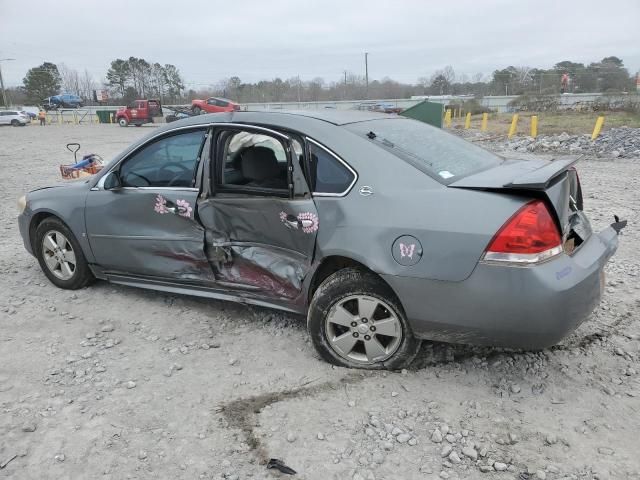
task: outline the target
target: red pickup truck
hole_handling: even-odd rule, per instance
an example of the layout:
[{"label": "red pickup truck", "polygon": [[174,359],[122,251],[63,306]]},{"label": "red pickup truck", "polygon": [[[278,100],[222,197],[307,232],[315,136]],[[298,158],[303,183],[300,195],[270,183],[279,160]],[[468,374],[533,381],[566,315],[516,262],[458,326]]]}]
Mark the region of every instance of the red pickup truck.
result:
[{"label": "red pickup truck", "polygon": [[192,100],[192,112],[196,115],[203,113],[214,113],[236,111],[240,110],[240,105],[230,100],[222,98],[211,97],[205,100],[196,99]]},{"label": "red pickup truck", "polygon": [[153,117],[162,117],[163,114],[161,104],[159,100],[144,100],[135,100],[129,105],[116,111],[116,120],[120,126],[125,127],[131,124],[137,126],[147,123],[153,123]]}]

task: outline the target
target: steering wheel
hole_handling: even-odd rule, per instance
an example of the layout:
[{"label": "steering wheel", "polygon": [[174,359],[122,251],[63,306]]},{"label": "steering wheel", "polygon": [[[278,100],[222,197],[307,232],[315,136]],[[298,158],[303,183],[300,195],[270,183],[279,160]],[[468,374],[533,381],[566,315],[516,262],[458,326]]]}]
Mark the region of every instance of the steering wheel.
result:
[{"label": "steering wheel", "polygon": [[[186,172],[190,172],[189,168],[180,163],[174,162],[170,162],[161,167],[158,172],[160,177],[160,173],[166,170],[172,172],[170,173],[175,173],[171,179],[168,183],[168,186],[174,186],[174,183],[181,178],[182,173]],[[172,166],[178,167],[181,171],[176,173],[169,169]]]}]

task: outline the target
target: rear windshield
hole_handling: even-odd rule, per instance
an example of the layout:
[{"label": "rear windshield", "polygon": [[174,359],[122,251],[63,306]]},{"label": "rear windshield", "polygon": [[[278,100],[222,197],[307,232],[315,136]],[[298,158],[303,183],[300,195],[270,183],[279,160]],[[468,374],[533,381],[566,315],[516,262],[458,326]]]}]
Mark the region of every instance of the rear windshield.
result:
[{"label": "rear windshield", "polygon": [[499,165],[504,159],[486,150],[456,136],[437,128],[415,120],[398,118],[386,119],[365,121],[344,125],[347,129],[367,139],[413,165],[442,183],[447,184],[467,175]]}]

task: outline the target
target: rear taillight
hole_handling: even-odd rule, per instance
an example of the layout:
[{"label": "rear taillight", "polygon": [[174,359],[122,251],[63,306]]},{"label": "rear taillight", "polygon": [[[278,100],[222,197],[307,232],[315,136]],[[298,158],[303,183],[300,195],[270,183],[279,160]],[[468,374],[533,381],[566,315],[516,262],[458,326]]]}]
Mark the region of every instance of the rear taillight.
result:
[{"label": "rear taillight", "polygon": [[528,203],[521,208],[504,224],[491,241],[484,255],[484,260],[494,262],[508,262],[525,264],[538,263],[562,252],[562,240],[560,232],[554,220],[545,203],[540,200],[535,200]]}]

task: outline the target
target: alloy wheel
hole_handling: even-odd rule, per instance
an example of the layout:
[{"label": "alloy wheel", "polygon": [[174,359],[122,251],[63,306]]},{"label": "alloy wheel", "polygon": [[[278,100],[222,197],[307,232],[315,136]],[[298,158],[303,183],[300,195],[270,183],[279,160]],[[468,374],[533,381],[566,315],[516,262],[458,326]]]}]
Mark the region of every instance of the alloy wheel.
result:
[{"label": "alloy wheel", "polygon": [[353,295],[341,299],[333,304],[325,320],[325,332],[328,343],[338,355],[352,362],[364,364],[370,364],[383,361],[391,357],[400,346],[403,336],[402,324],[393,310],[387,303],[373,296],[361,295]]},{"label": "alloy wheel", "polygon": [[46,233],[43,238],[42,245],[42,250],[44,261],[51,273],[61,280],[70,280],[74,275],[76,271],[76,258],[75,253],[71,244],[67,238],[63,234],[58,231],[53,230]]}]

